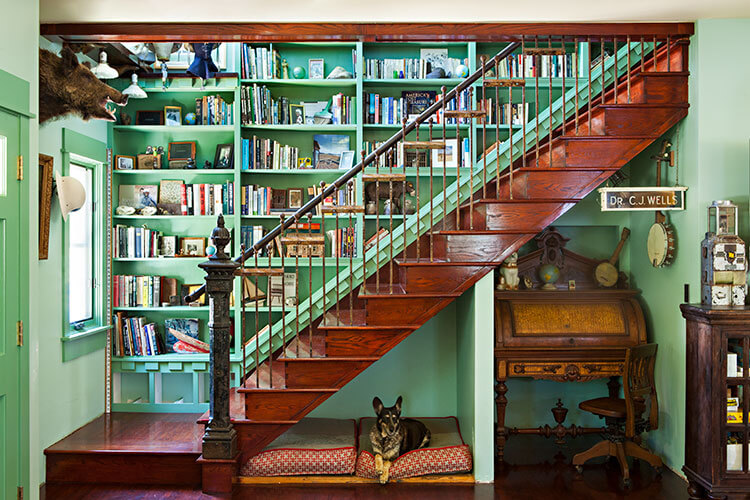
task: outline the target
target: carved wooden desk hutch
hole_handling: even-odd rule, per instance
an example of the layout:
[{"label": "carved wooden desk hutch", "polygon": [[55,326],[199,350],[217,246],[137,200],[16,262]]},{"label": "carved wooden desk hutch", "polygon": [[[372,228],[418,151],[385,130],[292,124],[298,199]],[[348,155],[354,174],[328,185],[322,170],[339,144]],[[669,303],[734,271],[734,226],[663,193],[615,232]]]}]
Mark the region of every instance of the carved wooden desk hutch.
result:
[{"label": "carved wooden desk hutch", "polygon": [[[561,443],[566,435],[574,437],[581,434],[602,432],[602,428],[583,428],[573,424],[566,428],[563,424],[567,411],[560,400],[552,411],[557,425],[534,428],[507,428],[505,422],[508,389],[506,383],[509,377],[527,377],[565,382],[581,382],[610,376],[609,395],[618,396],[620,386],[618,377],[622,375],[626,348],[646,342],[646,331],[642,310],[636,298],[639,292],[627,288],[626,277],[622,272],[614,288],[599,288],[594,278],[594,271],[599,262],[564,249],[566,239],[551,228],[536,238],[539,249],[517,260],[521,285],[519,290],[495,291],[496,321],[496,399],[498,420],[497,435],[498,460],[503,461],[505,441],[511,434],[537,434],[555,438]],[[554,290],[540,289],[543,284],[537,276],[540,266],[553,264],[560,271]]]},{"label": "carved wooden desk hutch", "polygon": [[686,321],[686,396],[685,463],[683,470],[689,482],[690,499],[746,499],[750,493],[750,459],[748,455],[750,432],[748,413],[750,406],[750,359],[750,307],[705,306],[682,304],[681,309]]}]

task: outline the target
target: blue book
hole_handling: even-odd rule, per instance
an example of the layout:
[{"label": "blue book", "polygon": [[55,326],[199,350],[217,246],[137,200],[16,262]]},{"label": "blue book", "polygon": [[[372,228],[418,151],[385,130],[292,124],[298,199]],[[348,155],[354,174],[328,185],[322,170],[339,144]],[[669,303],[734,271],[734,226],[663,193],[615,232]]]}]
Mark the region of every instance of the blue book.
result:
[{"label": "blue book", "polygon": [[141,250],[142,246],[142,228],[135,228],[135,257],[138,258],[142,258],[142,254]]}]

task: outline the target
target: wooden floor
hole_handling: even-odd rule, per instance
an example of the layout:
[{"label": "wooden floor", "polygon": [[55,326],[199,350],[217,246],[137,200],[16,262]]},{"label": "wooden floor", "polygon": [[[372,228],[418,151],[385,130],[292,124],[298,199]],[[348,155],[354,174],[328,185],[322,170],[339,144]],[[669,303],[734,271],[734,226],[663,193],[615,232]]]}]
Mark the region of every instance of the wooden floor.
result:
[{"label": "wooden floor", "polygon": [[[587,464],[582,475],[578,476],[569,461],[572,455],[585,449],[599,439],[595,435],[568,441],[564,446],[555,445],[553,441],[535,436],[515,436],[509,440],[506,450],[509,465],[497,470],[495,484],[465,485],[434,485],[390,484],[385,486],[368,484],[338,485],[270,486],[236,485],[232,499],[324,499],[347,498],[365,499],[386,497],[390,500],[411,499],[483,499],[498,498],[518,500],[549,498],[556,500],[602,500],[622,498],[644,500],[680,500],[688,498],[685,482],[667,468],[659,479],[646,463],[636,463],[631,470],[633,485],[629,491],[622,490],[620,472],[615,462]],[[101,417],[50,448],[57,450],[140,450],[159,447],[191,453],[198,451],[200,428],[193,425],[198,416],[174,414],[156,425],[148,414],[119,414],[115,419]],[[170,487],[104,486],[84,484],[47,485],[42,490],[42,498],[47,500],[66,499],[96,500],[103,499],[163,499],[186,500],[216,498],[204,495],[196,489]]]}]

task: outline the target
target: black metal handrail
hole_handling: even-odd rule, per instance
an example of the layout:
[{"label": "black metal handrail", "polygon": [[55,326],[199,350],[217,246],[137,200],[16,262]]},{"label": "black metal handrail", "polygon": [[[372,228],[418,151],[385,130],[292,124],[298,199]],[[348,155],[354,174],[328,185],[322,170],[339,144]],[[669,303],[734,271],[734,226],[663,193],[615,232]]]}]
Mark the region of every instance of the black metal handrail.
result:
[{"label": "black metal handrail", "polygon": [[[234,259],[235,262],[242,263],[255,254],[257,250],[266,246],[284,231],[297,222],[310,212],[326,198],[345,185],[378,157],[392,147],[400,140],[405,140],[406,136],[443,106],[442,101],[437,101],[420,114],[416,119],[408,123],[376,149],[335,181],[323,189],[321,193],[310,200],[287,219],[286,219],[249,248],[241,255]],[[476,81],[482,77],[483,69],[479,68],[455,87],[445,94],[446,102],[454,98]],[[487,62],[485,68],[491,67],[508,56],[521,46],[521,42],[512,42]],[[205,293],[205,284],[184,299],[188,302],[193,302]]]}]

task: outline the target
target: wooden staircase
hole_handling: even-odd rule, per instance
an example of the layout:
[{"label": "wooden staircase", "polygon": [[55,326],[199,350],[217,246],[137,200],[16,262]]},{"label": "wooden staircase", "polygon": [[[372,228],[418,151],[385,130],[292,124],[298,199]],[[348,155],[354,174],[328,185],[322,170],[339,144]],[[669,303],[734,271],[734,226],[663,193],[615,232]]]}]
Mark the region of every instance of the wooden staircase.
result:
[{"label": "wooden staircase", "polygon": [[[239,438],[241,464],[310,412],[440,311],[587,195],[688,114],[687,42],[677,42],[661,47],[643,65],[630,68],[627,80],[623,75],[602,94],[593,96],[590,107],[570,116],[547,137],[528,145],[523,154],[517,154],[508,168],[482,186],[477,186],[472,195],[412,242],[350,293],[341,298],[338,312],[330,302],[325,313],[283,346],[271,349],[267,358],[247,374],[244,386],[231,389],[231,418]],[[484,154],[490,156],[499,145],[493,144]],[[200,422],[208,423],[207,414]]]}]

